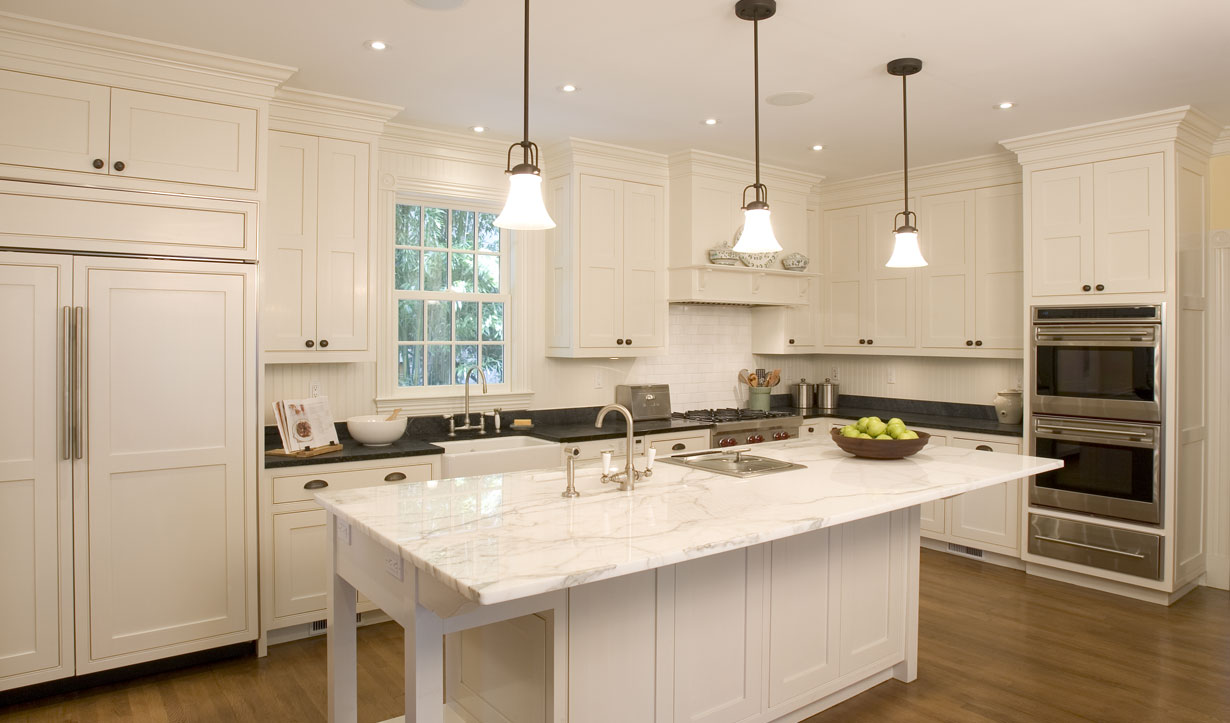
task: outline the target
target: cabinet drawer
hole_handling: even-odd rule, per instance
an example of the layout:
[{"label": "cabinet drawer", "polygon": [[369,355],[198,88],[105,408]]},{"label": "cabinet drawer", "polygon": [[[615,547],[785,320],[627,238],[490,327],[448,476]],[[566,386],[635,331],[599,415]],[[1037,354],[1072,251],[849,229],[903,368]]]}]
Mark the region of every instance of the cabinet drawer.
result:
[{"label": "cabinet drawer", "polygon": [[324,490],[341,490],[404,482],[430,480],[433,475],[433,464],[429,463],[318,474],[309,473],[275,477],[273,481],[273,504],[311,500],[316,492]]},{"label": "cabinet drawer", "polygon": [[657,456],[661,457],[710,448],[710,436],[708,431],[687,434],[686,436],[657,437],[652,436],[647,438],[650,447],[657,451]]}]

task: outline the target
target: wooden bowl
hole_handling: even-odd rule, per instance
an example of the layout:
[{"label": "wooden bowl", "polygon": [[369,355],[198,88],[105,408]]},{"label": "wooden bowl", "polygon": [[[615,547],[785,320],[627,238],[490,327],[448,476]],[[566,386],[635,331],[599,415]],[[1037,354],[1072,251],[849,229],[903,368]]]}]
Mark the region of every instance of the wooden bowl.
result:
[{"label": "wooden bowl", "polygon": [[913,455],[925,447],[931,436],[925,432],[917,432],[918,439],[896,440],[882,440],[844,437],[837,428],[831,430],[831,436],[836,445],[844,451],[857,457],[872,459],[900,459]]}]

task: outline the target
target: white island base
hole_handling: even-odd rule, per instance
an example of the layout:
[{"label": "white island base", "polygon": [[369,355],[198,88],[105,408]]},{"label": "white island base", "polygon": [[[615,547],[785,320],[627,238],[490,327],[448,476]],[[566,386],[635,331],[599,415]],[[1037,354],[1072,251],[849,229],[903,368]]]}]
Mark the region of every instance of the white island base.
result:
[{"label": "white island base", "polygon": [[[915,507],[655,569],[491,605],[477,605],[406,564],[399,581],[385,566],[400,557],[343,523],[335,558],[329,631],[330,721],[354,721],[356,706],[355,590],[361,591],[406,629],[406,722],[435,723],[472,720],[515,720],[530,710],[542,711],[537,720],[582,723],[799,721],[892,677],[910,683],[916,676],[919,537],[919,507]],[[461,660],[449,659],[449,675],[465,702],[444,706],[443,635],[536,613],[546,622],[545,686],[510,692],[506,685],[465,680]]]}]

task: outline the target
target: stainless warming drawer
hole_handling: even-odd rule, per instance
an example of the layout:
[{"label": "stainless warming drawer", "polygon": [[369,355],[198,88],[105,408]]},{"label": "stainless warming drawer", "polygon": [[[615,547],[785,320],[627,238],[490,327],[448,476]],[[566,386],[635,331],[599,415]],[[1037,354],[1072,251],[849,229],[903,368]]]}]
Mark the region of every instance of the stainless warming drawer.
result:
[{"label": "stainless warming drawer", "polygon": [[1086,522],[1029,514],[1030,525],[1028,547],[1030,553],[1037,555],[1153,580],[1162,580],[1162,536]]}]

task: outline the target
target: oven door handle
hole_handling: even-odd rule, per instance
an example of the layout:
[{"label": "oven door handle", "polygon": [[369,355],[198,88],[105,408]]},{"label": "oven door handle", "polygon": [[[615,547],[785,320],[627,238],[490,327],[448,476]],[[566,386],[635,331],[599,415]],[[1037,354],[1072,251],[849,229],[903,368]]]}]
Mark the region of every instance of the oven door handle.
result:
[{"label": "oven door handle", "polygon": [[[1073,428],[1052,429],[1054,428],[1040,429],[1035,428],[1034,437],[1070,442],[1077,442],[1099,444],[1109,444],[1117,446],[1134,447],[1157,450],[1158,446],[1155,437],[1149,437],[1142,435],[1117,431],[1104,433],[1100,430],[1077,430]],[[1093,434],[1068,434],[1069,431],[1087,431]]]},{"label": "oven door handle", "polygon": [[1084,549],[1110,553],[1140,559],[1144,559],[1146,555],[1108,548],[1052,537],[1039,535],[1035,535],[1034,539],[1041,541],[1051,542],[1080,548]]}]

